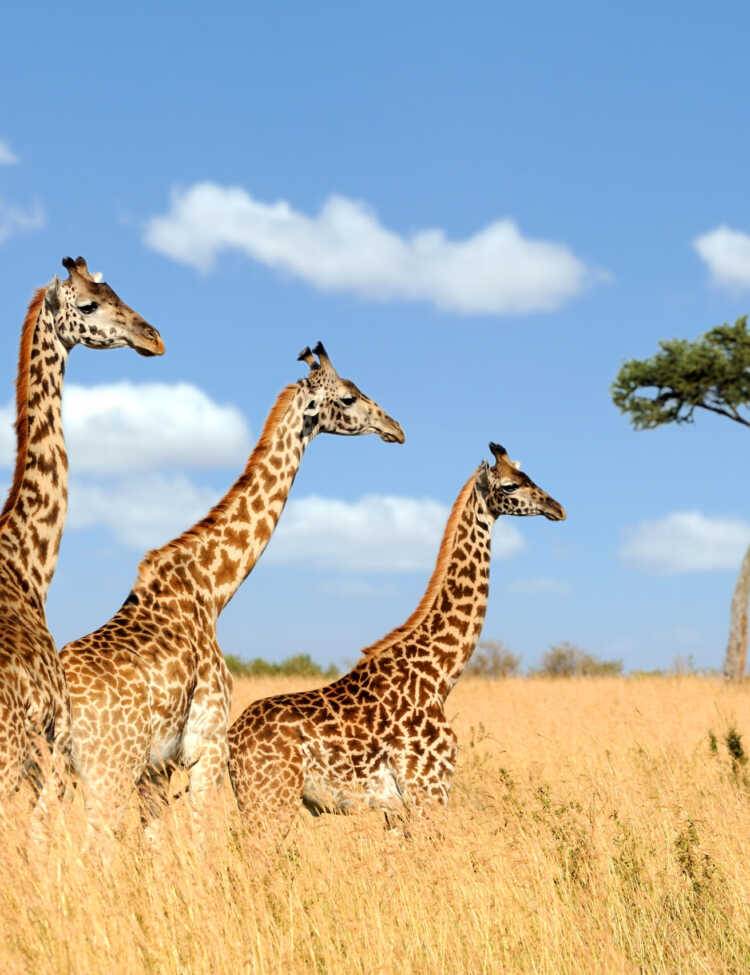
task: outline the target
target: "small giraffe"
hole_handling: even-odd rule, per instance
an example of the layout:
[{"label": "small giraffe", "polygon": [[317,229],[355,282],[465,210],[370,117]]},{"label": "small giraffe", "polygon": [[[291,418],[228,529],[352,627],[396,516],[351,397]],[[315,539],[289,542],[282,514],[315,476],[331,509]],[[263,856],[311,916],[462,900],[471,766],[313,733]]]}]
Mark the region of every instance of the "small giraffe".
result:
[{"label": "small giraffe", "polygon": [[444,714],[445,700],[475,648],[482,627],[488,599],[491,530],[499,515],[543,515],[553,521],[565,520],[565,510],[510,461],[503,447],[491,443],[495,466],[483,462],[460,491],[448,520],[434,571],[421,602],[404,624],[367,649],[353,670],[328,686],[312,691],[278,695],[253,702],[229,729],[230,775],[241,812],[248,821],[258,817],[280,828],[286,827],[302,802],[312,813],[353,811],[366,805],[397,814],[426,801],[446,803],[457,756],[456,738]]},{"label": "small giraffe", "polygon": [[[42,815],[52,794],[63,790],[63,774],[71,754],[70,711],[62,668],[46,622],[45,605],[48,588],[55,570],[67,508],[67,462],[61,418],[62,383],[68,354],[78,342],[94,350],[130,346],[144,356],[161,355],[164,349],[160,334],[124,303],[107,284],[90,274],[83,258],[62,260],[70,275],[62,282],[57,277],[34,294],[22,329],[17,382],[17,454],[12,485],[0,518],[0,799],[16,790],[25,772],[38,789],[44,782],[34,818]],[[53,775],[42,776],[42,768],[51,750]]]},{"label": "small giraffe", "polygon": [[134,785],[139,785],[143,824],[157,814],[167,798],[168,776],[172,765],[188,769],[191,802],[196,815],[223,781],[228,755],[226,739],[232,681],[216,637],[217,618],[264,551],[282,511],[306,446],[319,433],[350,435],[377,433],[386,443],[405,442],[401,427],[351,382],[339,377],[320,342],[312,353],[308,347],[298,357],[310,366],[309,375],[281,391],[242,474],[221,501],[198,523],[162,548],[149,552],[141,562],[134,587],[115,616],[96,631],[65,646],[61,656],[71,698],[74,767],[81,781],[92,828],[118,820]]}]

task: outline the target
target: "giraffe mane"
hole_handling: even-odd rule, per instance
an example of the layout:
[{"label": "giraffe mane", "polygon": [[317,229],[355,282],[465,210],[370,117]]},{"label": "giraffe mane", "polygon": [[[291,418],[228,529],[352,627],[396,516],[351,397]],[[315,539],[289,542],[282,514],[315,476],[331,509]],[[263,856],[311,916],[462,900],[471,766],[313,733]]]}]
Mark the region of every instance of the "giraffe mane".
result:
[{"label": "giraffe mane", "polygon": [[33,295],[22,327],[16,384],[16,395],[17,417],[15,426],[17,442],[16,459],[13,480],[6,502],[0,514],[0,526],[2,526],[6,516],[15,506],[24,476],[28,443],[28,409],[29,379],[31,348],[34,333],[47,287],[40,287]]},{"label": "giraffe mane", "polygon": [[185,544],[199,537],[203,529],[211,526],[216,518],[225,511],[236,491],[240,489],[256,464],[263,458],[270,448],[273,432],[288,409],[299,387],[297,383],[288,385],[280,392],[265,421],[261,435],[252,452],[242,473],[225,494],[210,510],[207,514],[192,526],[161,547],[150,551],[145,555],[139,566],[139,577],[142,570],[154,564],[158,557],[182,548]]},{"label": "giraffe mane", "polygon": [[425,618],[443,584],[453,548],[458,523],[474,487],[477,475],[476,471],[464,485],[455,501],[447,521],[434,569],[422,598],[414,611],[405,622],[375,643],[361,651],[363,656],[368,657],[382,653],[407,634],[419,626]]}]

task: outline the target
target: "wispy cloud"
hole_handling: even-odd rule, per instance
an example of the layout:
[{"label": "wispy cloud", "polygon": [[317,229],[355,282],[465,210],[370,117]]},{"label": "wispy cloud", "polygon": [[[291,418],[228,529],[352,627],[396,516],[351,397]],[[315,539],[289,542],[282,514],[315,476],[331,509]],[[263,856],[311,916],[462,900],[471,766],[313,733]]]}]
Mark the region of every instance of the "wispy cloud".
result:
[{"label": "wispy cloud", "polygon": [[729,288],[741,289],[750,288],[750,235],[724,224],[694,239],[693,246],[710,271],[712,279],[715,284]]},{"label": "wispy cloud", "polygon": [[697,511],[673,512],[664,518],[640,523],[620,550],[622,560],[635,568],[656,574],[665,574],[719,570],[737,570],[750,540],[750,523],[739,519],[707,516]]},{"label": "wispy cloud", "polygon": [[[186,383],[166,384],[160,383],[138,384],[120,382],[87,387],[71,384],[65,388],[63,403],[63,420],[71,470],[111,475],[135,471],[166,469],[174,466],[208,468],[227,467],[239,470],[246,460],[251,446],[250,431],[240,411],[235,406],[218,404],[197,387]],[[12,427],[15,417],[15,404],[11,403],[0,409],[0,465],[11,466],[15,449],[15,438]]]},{"label": "wispy cloud", "polygon": [[[354,573],[431,572],[450,509],[433,499],[370,495],[351,502],[317,496],[293,500],[287,505],[264,558],[270,563],[301,566]],[[101,528],[124,546],[142,552],[165,543],[203,517],[227,490],[194,483],[188,476],[149,472],[135,477],[120,477],[104,481],[72,476],[69,486],[68,532]],[[393,593],[392,584],[358,580],[350,576],[320,581],[323,589],[360,597]],[[495,524],[492,546],[493,559],[506,559],[526,547],[524,539],[507,518]],[[0,493],[4,499],[8,485]]]},{"label": "wispy cloud", "polygon": [[122,545],[142,552],[167,542],[204,516],[221,495],[221,491],[193,484],[187,477],[150,474],[136,478],[128,478],[104,485],[72,478],[69,488],[69,510],[66,529],[75,531],[93,528],[104,528]]},{"label": "wispy cloud", "polygon": [[0,245],[17,233],[35,231],[45,226],[45,214],[40,202],[36,201],[31,208],[27,210],[9,203],[0,198]]},{"label": "wispy cloud", "polygon": [[[271,564],[301,566],[358,573],[428,572],[433,568],[449,509],[431,499],[370,495],[353,502],[315,496],[294,500],[288,503],[264,557]],[[77,478],[70,479],[68,531],[102,528],[123,545],[141,552],[164,543],[202,518],[223,494],[223,490],[198,485],[186,477],[151,473],[104,483]],[[507,558],[524,548],[524,539],[508,521],[496,524],[493,540],[492,558]],[[385,593],[383,583],[362,582],[350,576],[322,582],[327,590],[346,595],[366,596]]]},{"label": "wispy cloud", "polygon": [[[36,199],[30,208],[23,208],[0,197],[0,244],[4,243],[13,236],[19,233],[29,232],[43,228],[46,221],[44,210],[40,202]],[[0,166],[10,166],[20,164],[20,158],[11,148],[7,140],[0,139]]]},{"label": "wispy cloud", "polygon": [[[266,557],[269,562],[306,565],[355,571],[396,572],[429,570],[433,567],[449,512],[448,508],[435,500],[385,495],[367,495],[353,502],[315,496],[290,502],[270,544]],[[525,547],[522,536],[506,519],[495,527],[492,550],[494,559],[508,557]]]},{"label": "wispy cloud", "polygon": [[151,218],[146,225],[144,243],[158,252],[203,271],[209,271],[223,251],[237,250],[268,266],[286,271],[325,291],[346,291],[377,300],[401,299],[427,301],[440,308],[464,314],[497,314],[553,310],[580,293],[590,281],[608,276],[590,270],[565,244],[525,237],[511,218],[496,220],[466,239],[451,240],[442,229],[428,228],[403,236],[384,226],[367,203],[335,195],[328,198],[317,215],[309,216],[294,209],[288,202],[262,203],[243,189],[204,182],[173,192],[169,212]]},{"label": "wispy cloud", "polygon": [[14,165],[20,163],[20,157],[14,153],[9,144],[6,140],[0,138],[0,165]]}]

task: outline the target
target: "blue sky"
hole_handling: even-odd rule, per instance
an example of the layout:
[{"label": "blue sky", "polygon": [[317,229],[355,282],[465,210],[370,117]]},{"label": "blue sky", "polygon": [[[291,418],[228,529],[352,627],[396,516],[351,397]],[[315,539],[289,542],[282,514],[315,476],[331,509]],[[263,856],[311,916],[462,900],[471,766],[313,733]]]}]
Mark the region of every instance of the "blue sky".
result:
[{"label": "blue sky", "polygon": [[[750,209],[746,180],[750,137],[746,50],[750,11],[742,4],[523,5],[357,4],[199,5],[189,2],[90,14],[39,3],[6,11],[0,50],[0,86],[8,94],[0,116],[0,307],[6,353],[0,361],[0,410],[8,421],[19,329],[32,291],[58,271],[61,256],[83,254],[127,302],[163,331],[168,353],[160,360],[74,350],[67,377],[72,509],[47,610],[59,645],[109,619],[127,593],[143,550],[184,528],[232,483],[279,389],[303,373],[295,359],[300,347],[323,339],[336,366],[403,423],[408,442],[401,448],[372,439],[317,438],[305,457],[275,539],[222,618],[219,633],[225,652],[276,659],[303,650],[323,662],[348,660],[411,613],[429,575],[445,515],[463,482],[496,439],[569,511],[567,523],[504,519],[495,530],[492,590],[484,637],[502,639],[531,666],[550,643],[567,639],[632,667],[668,667],[675,656],[692,654],[701,666],[721,665],[734,575],[749,536],[747,431],[707,414],[690,427],[635,433],[611,403],[608,388],[622,359],[652,354],[660,338],[691,336],[750,311]],[[0,485],[9,482],[13,444],[7,423],[0,432]]]}]

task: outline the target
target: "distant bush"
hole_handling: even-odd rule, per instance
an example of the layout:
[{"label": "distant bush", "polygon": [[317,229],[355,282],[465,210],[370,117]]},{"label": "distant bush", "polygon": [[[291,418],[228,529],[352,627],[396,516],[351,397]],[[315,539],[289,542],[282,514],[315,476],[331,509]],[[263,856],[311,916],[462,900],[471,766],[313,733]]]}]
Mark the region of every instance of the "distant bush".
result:
[{"label": "distant bush", "polygon": [[686,656],[678,655],[673,658],[672,667],[672,673],[677,676],[694,676],[698,673],[693,655],[690,654]]},{"label": "distant bush", "polygon": [[513,654],[500,640],[487,640],[479,643],[478,647],[474,652],[467,665],[464,672],[468,676],[488,678],[502,678],[519,674],[521,656]]},{"label": "distant bush", "polygon": [[564,641],[550,646],[543,656],[537,674],[546,676],[563,677],[586,676],[606,676],[622,674],[623,664],[622,660],[605,661],[566,641]]},{"label": "distant bush", "polygon": [[634,669],[628,672],[628,676],[633,678],[648,677],[716,677],[721,676],[721,670],[717,668],[703,667],[698,667],[692,654],[685,656],[674,656],[670,669],[656,669],[652,670]]},{"label": "distant bush", "polygon": [[327,668],[323,669],[306,654],[299,653],[288,657],[277,663],[267,661],[262,658],[256,658],[246,661],[229,654],[225,655],[225,660],[229,670],[234,676],[251,677],[290,676],[335,678],[339,675],[339,671],[335,664],[330,664]]}]

